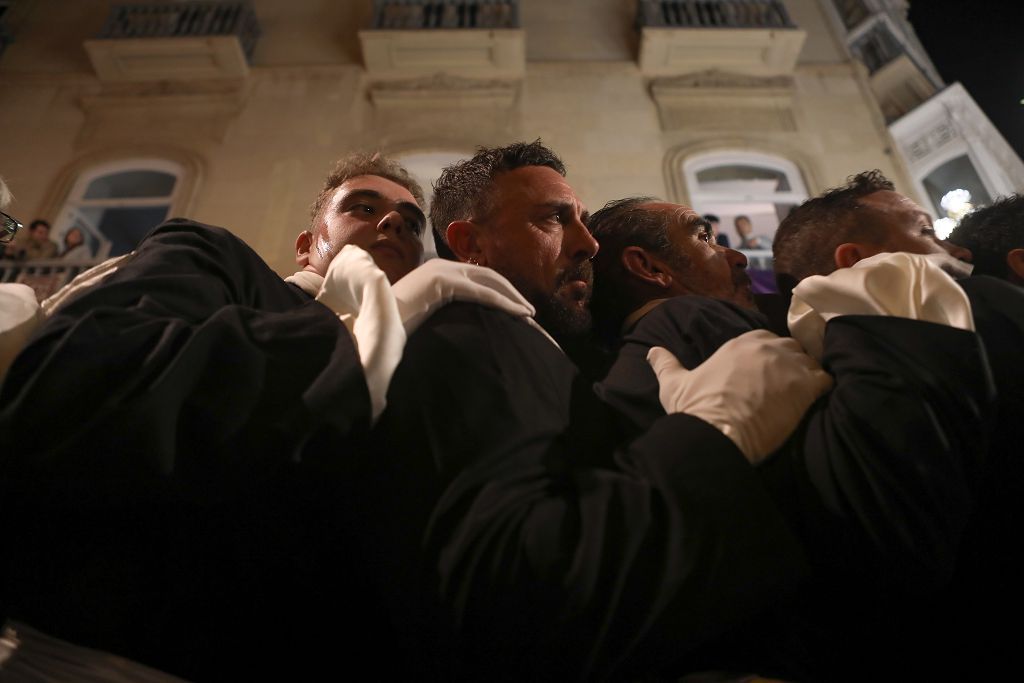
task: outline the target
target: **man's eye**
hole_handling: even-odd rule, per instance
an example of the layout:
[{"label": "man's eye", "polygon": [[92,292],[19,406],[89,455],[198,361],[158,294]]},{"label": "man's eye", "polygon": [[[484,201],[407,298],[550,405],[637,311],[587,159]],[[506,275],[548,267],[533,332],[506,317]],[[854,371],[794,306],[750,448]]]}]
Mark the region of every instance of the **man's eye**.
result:
[{"label": "man's eye", "polygon": [[929,237],[936,238],[936,232],[932,226],[926,226],[921,228],[921,234]]},{"label": "man's eye", "polygon": [[358,212],[369,214],[375,213],[372,206],[364,204],[356,204],[351,207],[351,210]]},{"label": "man's eye", "polygon": [[699,240],[707,243],[710,242],[710,237],[709,233],[705,230],[701,230],[697,236]]}]

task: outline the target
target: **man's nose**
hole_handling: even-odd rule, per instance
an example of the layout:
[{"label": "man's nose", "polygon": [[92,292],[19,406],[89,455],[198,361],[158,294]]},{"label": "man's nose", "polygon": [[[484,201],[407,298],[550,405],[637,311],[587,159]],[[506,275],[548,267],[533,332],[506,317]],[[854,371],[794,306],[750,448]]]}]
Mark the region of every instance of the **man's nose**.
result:
[{"label": "man's nose", "polygon": [[729,248],[716,245],[716,248],[724,251],[727,262],[731,268],[747,268],[748,264],[748,259],[742,252]]},{"label": "man's nose", "polygon": [[575,261],[583,261],[593,258],[600,248],[598,243],[584,223],[578,217],[564,228],[564,251]]},{"label": "man's nose", "polygon": [[397,235],[401,234],[404,227],[404,220],[398,211],[392,210],[383,216],[376,227],[377,231],[381,233],[385,232],[389,229]]},{"label": "man's nose", "polygon": [[969,263],[973,262],[973,254],[968,248],[957,245],[947,240],[939,240],[939,244],[952,256],[958,259]]}]

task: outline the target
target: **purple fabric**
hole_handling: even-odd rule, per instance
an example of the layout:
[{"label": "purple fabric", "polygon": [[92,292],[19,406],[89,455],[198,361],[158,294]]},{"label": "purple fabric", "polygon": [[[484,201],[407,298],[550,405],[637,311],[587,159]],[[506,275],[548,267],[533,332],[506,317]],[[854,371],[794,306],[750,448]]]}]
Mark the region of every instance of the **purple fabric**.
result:
[{"label": "purple fabric", "polygon": [[773,270],[748,268],[746,272],[750,276],[752,284],[752,291],[757,294],[774,293],[778,292],[776,284]]}]

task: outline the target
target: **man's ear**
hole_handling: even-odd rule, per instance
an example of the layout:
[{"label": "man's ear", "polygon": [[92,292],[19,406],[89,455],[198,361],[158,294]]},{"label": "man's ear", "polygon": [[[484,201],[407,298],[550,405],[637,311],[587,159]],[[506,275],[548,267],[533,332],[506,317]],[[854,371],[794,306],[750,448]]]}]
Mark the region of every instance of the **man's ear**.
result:
[{"label": "man's ear", "polygon": [[296,262],[300,268],[304,269],[309,265],[310,253],[312,248],[313,236],[311,232],[307,230],[300,233],[297,238],[295,243],[296,255]]},{"label": "man's ear", "polygon": [[664,262],[648,253],[644,248],[637,246],[629,246],[624,249],[621,256],[621,261],[625,270],[636,278],[650,285],[664,289],[668,288],[672,282],[672,275],[665,266]]},{"label": "man's ear", "polygon": [[834,252],[834,261],[837,268],[847,268],[851,267],[861,260],[880,252],[871,249],[865,245],[860,243],[844,243],[837,246]]},{"label": "man's ear", "polygon": [[1015,277],[1017,282],[1024,284],[1024,248],[1011,249],[1007,254],[1006,261],[1008,268],[1008,273],[1011,277]]},{"label": "man's ear", "polygon": [[470,221],[460,220],[451,222],[446,230],[446,240],[451,250],[459,261],[473,263],[484,266],[488,266],[486,256],[483,251],[480,239],[480,226]]}]

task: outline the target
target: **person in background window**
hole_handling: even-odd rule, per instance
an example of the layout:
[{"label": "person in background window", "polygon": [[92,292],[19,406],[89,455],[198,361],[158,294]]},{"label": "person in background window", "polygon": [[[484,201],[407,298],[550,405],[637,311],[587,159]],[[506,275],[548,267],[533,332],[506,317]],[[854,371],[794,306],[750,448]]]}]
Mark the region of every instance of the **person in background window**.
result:
[{"label": "person in background window", "polygon": [[57,245],[49,239],[50,225],[47,221],[36,219],[30,225],[26,237],[15,250],[16,258],[27,261],[50,259],[57,257]]},{"label": "person in background window", "polygon": [[734,226],[740,238],[740,243],[738,248],[742,250],[749,250],[770,249],[772,245],[772,240],[765,236],[756,236],[752,235],[753,229],[751,221],[749,217],[745,215],[737,215],[734,220]]},{"label": "person in background window", "polygon": [[716,244],[725,248],[730,248],[730,240],[728,235],[721,233],[719,228],[720,224],[720,219],[717,215],[711,214],[707,214],[702,217],[710,226],[712,234],[712,238]]},{"label": "person in background window", "polygon": [[82,229],[75,227],[67,231],[64,237],[64,246],[61,255],[62,259],[74,260],[87,259],[92,257],[91,249],[85,241]]}]

